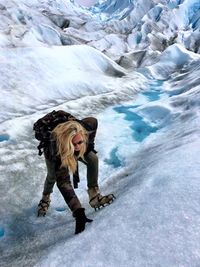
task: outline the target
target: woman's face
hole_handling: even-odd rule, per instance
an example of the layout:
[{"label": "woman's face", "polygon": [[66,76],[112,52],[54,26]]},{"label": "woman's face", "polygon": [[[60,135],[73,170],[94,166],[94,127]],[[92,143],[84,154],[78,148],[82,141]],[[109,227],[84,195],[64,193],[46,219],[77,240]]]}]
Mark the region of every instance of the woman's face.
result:
[{"label": "woman's face", "polygon": [[82,135],[79,133],[78,133],[73,137],[72,142],[73,146],[74,144],[74,151],[80,151],[82,145],[84,141]]}]

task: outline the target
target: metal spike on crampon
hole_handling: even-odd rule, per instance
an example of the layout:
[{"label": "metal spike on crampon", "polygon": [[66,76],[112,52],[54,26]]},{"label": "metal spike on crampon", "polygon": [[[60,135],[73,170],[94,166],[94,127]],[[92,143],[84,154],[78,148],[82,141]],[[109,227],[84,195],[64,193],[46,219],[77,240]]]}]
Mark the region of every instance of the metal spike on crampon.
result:
[{"label": "metal spike on crampon", "polygon": [[110,194],[105,196],[99,197],[98,195],[97,203],[92,207],[96,210],[94,211],[99,210],[102,209],[100,208],[107,206],[105,205],[109,205],[117,198],[113,195],[115,194]]},{"label": "metal spike on crampon", "polygon": [[38,217],[43,216],[43,218],[46,214],[48,210],[50,203],[50,201],[45,201],[42,199],[38,205],[38,215],[37,213]]}]

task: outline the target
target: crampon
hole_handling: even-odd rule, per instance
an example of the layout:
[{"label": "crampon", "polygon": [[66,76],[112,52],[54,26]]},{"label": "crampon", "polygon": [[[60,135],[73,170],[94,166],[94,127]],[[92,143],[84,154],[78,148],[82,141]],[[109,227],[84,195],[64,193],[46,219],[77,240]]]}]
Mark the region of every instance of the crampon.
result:
[{"label": "crampon", "polygon": [[109,194],[105,196],[101,196],[99,193],[98,195],[92,198],[89,203],[91,206],[91,207],[95,209],[95,211],[100,209],[105,206],[110,204],[117,198],[113,195],[115,194]]},{"label": "crampon", "polygon": [[38,217],[43,216],[45,216],[47,212],[50,205],[50,200],[44,201],[46,200],[41,199],[38,205],[38,211],[37,209],[38,213]]}]

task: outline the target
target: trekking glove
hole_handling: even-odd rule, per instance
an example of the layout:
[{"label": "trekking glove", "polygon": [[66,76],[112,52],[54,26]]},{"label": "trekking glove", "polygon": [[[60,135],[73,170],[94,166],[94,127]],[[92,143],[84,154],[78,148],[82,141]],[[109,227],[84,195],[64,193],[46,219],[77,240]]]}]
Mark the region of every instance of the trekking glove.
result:
[{"label": "trekking glove", "polygon": [[84,208],[80,208],[76,210],[73,214],[74,218],[75,216],[76,221],[75,230],[75,234],[81,233],[81,232],[85,230],[85,225],[88,221],[89,223],[93,221],[93,220],[90,219],[86,217],[85,213],[85,209]]}]

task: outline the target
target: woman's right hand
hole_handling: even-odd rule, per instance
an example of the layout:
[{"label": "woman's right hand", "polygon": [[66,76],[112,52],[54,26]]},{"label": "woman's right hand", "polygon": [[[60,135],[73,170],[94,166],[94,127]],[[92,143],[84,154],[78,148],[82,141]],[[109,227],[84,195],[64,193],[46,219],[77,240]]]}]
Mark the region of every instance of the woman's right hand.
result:
[{"label": "woman's right hand", "polygon": [[86,217],[85,213],[85,209],[84,208],[80,208],[76,210],[73,214],[74,218],[75,216],[76,221],[75,230],[75,234],[78,234],[85,230],[85,225],[88,221],[90,224],[93,220]]}]

